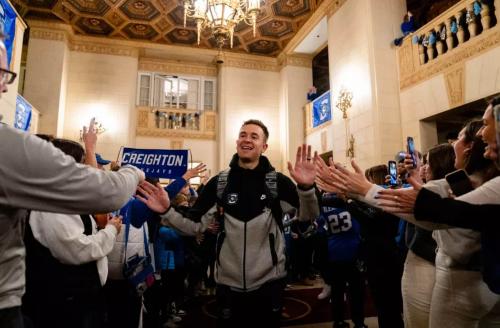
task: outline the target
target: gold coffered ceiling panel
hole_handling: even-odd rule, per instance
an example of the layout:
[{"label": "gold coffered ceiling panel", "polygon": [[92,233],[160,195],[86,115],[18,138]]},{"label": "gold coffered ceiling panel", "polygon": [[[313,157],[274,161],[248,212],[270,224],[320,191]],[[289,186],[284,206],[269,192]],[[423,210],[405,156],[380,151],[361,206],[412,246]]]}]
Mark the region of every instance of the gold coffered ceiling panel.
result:
[{"label": "gold coffered ceiling panel", "polygon": [[[77,34],[133,40],[145,40],[157,43],[197,47],[196,28],[194,21],[188,18],[187,27],[183,26],[184,12],[181,0],[13,0],[14,5],[24,18],[32,19],[55,20],[69,24]],[[265,0],[258,18],[257,27],[257,35],[253,37],[252,28],[245,24],[240,24],[235,30],[234,43],[232,51],[269,56],[277,56],[322,2],[335,0]],[[199,48],[216,48],[216,43],[207,31],[203,31]]]}]

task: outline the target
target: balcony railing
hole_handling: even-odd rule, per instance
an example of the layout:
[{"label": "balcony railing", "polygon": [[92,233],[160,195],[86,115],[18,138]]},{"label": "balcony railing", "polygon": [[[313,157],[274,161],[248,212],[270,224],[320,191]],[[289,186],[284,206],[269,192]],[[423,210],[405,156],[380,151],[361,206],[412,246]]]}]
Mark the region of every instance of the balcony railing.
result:
[{"label": "balcony railing", "polygon": [[[496,34],[500,30],[498,22],[500,4],[500,0],[489,1],[483,0],[464,0],[459,2],[415,32],[405,38],[402,45],[398,50],[398,54],[400,70],[400,87],[405,88],[443,70],[447,67],[498,45],[491,40],[497,39]],[[447,64],[436,65],[446,57]]]},{"label": "balcony railing", "polygon": [[166,137],[183,138],[208,139],[215,139],[216,135],[217,112],[208,111],[201,112],[194,110],[190,110],[163,108],[141,107],[137,107],[138,115],[136,132],[138,136]]}]

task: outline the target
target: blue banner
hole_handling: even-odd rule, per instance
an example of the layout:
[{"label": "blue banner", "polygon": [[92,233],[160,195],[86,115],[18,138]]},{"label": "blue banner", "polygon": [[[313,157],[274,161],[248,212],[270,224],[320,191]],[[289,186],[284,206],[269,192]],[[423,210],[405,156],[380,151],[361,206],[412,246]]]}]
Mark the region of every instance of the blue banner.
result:
[{"label": "blue banner", "polygon": [[30,125],[32,112],[32,105],[21,96],[17,94],[16,105],[16,109],[14,123],[14,127],[21,130],[28,131]]},{"label": "blue banner", "polygon": [[123,164],[130,164],[142,170],[148,176],[162,178],[179,178],[186,172],[188,164],[188,150],[170,150],[148,149],[144,149],[124,148],[121,163]]},{"label": "blue banner", "polygon": [[16,20],[17,16],[13,8],[8,1],[4,0],[0,0],[0,22],[2,31],[5,35],[5,44],[7,51],[7,59],[8,68],[10,65],[15,36],[16,28]]},{"label": "blue banner", "polygon": [[313,127],[316,127],[326,122],[331,120],[331,110],[330,91],[327,91],[313,101]]}]

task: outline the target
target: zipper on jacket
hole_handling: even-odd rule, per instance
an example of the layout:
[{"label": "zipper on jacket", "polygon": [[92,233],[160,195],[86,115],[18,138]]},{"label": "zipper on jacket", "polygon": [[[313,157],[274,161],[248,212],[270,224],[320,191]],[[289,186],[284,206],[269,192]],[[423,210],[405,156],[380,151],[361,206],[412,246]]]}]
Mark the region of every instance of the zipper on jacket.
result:
[{"label": "zipper on jacket", "polygon": [[225,237],[225,231],[221,231],[217,237],[216,244],[216,260],[218,265],[220,266],[220,255],[222,247]]},{"label": "zipper on jacket", "polygon": [[273,266],[276,266],[278,261],[277,254],[275,248],[275,237],[273,233],[269,233],[269,242],[270,250]]},{"label": "zipper on jacket", "polygon": [[243,272],[242,270],[243,278],[243,289],[247,290],[246,289],[246,258],[247,234],[247,222],[245,222],[244,225],[244,237],[243,244],[244,242],[243,249]]}]

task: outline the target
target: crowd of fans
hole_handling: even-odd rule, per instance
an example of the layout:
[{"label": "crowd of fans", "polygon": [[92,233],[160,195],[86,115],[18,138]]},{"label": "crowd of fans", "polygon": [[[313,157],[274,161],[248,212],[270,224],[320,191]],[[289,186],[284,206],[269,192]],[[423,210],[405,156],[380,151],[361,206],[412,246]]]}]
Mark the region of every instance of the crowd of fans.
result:
[{"label": "crowd of fans", "polygon": [[[266,125],[257,120],[244,121],[237,139],[237,151],[227,169],[210,178],[203,163],[191,169],[165,186],[133,167],[111,163],[95,153],[97,138],[93,120],[83,131],[83,144],[45,135],[32,136],[0,124],[0,312],[0,327],[91,327],[152,328],[181,326],[187,305],[201,295],[216,294],[218,327],[277,327],[288,314],[283,304],[283,290],[291,284],[309,285],[317,273],[325,285],[317,299],[331,301],[333,328],[347,327],[344,294],[349,294],[350,318],[356,328],[366,327],[364,310],[366,281],[372,295],[380,327],[488,327],[500,324],[500,240],[497,226],[500,187],[498,149],[492,108],[500,104],[500,96],[488,103],[482,119],[468,122],[453,142],[436,145],[423,154],[411,149],[397,154],[397,179],[393,182],[384,163],[363,171],[353,160],[351,170],[331,159],[327,163],[307,145],[299,147],[294,164],[288,163],[290,178],[276,171],[264,155],[269,135]],[[456,176],[461,169],[471,190],[456,189],[450,177]],[[5,72],[5,46],[0,46],[0,63]],[[192,177],[200,177],[202,183],[195,188],[189,184]],[[9,80],[2,75],[0,86],[5,92]],[[140,268],[139,273],[129,271],[131,267]]]}]

